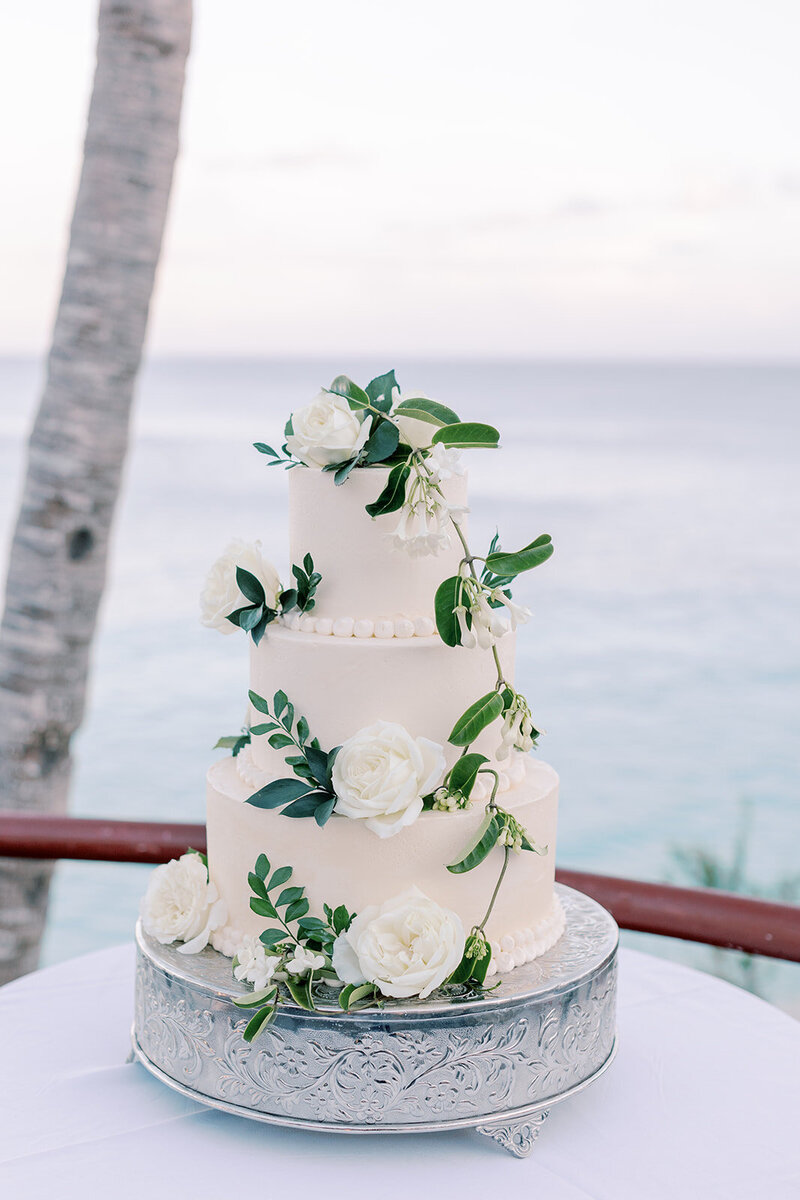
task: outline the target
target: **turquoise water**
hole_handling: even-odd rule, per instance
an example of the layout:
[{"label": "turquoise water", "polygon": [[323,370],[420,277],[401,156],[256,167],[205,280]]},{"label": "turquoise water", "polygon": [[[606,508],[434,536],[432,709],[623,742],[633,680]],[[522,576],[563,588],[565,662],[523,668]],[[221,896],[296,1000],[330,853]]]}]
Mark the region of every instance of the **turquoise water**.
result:
[{"label": "turquoise water", "polygon": [[[159,361],[142,378],[85,725],[77,740],[72,810],[78,814],[201,821],[204,809],[204,774],[217,736],[237,730],[243,719],[248,660],[242,639],[206,632],[197,621],[197,596],[206,568],[232,535],[258,537],[284,572],[287,565],[285,479],[249,447],[253,440],[275,441],[287,413],[343,369],[361,381],[393,364],[403,386],[420,388],[470,417],[489,418],[502,430],[503,449],[497,455],[475,452],[469,458],[474,542],[488,540],[496,524],[509,547],[549,531],[557,548],[553,561],[520,581],[516,592],[535,612],[520,640],[518,678],[543,729],[542,753],[562,774],[559,862],[570,866],[649,879],[679,879],[671,854],[674,846],[702,846],[729,857],[741,802],[750,800],[749,874],[765,890],[800,871],[798,781],[800,777],[800,487],[797,482],[800,368],[664,365],[394,364],[376,362]],[[50,962],[129,937],[147,868],[65,863],[58,867],[45,950]],[[38,369],[33,363],[0,361],[0,509],[7,534],[17,497],[23,432],[37,397]],[[800,990],[800,973],[788,968],[765,977],[774,995]]]}]

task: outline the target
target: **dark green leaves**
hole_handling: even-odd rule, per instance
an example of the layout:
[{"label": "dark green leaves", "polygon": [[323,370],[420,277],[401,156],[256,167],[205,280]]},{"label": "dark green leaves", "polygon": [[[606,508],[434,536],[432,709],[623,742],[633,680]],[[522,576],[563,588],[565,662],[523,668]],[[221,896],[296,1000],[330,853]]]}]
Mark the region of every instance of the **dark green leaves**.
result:
[{"label": "dark green leaves", "polygon": [[242,567],[237,566],[235,572],[237,585],[244,598],[249,601],[249,605],[244,606],[227,615],[226,619],[252,636],[255,644],[259,644],[267,627],[278,615],[277,610],[268,606],[263,586],[257,577]]},{"label": "dark green leaves", "polygon": [[356,1009],[367,1007],[379,1000],[379,991],[373,983],[365,983],[358,985],[348,985],[341,989],[339,996],[339,1005],[345,1011],[352,1011]]},{"label": "dark green leaves", "polygon": [[513,577],[525,571],[530,570],[542,564],[553,554],[553,547],[550,535],[542,534],[518,552],[495,552],[488,555],[486,561],[486,568],[498,576]]},{"label": "dark green leaves", "polygon": [[[285,445],[281,447],[281,452],[276,451],[270,445],[260,442],[253,443],[255,450],[271,459],[267,465],[272,466],[281,465],[287,468],[297,465],[291,458]],[[285,429],[286,436],[292,434],[291,417]]]},{"label": "dark green leaves", "polygon": [[475,837],[460,858],[452,864],[448,864],[447,870],[455,874],[465,873],[477,867],[488,855],[497,843],[502,829],[502,823],[495,810],[488,809]]},{"label": "dark green leaves", "polygon": [[221,737],[215,744],[214,749],[229,749],[234,758],[238,755],[245,745],[249,744],[251,740],[251,735],[249,730],[245,729],[241,734]]},{"label": "dark green leaves", "polygon": [[[292,567],[292,573],[296,581],[296,588],[290,590],[295,592],[293,607],[297,608],[301,613],[309,613],[315,606],[314,595],[318,586],[322,579],[322,575],[314,569],[313,557],[309,554],[304,555],[302,567],[295,564]],[[283,611],[289,611],[285,607]]]},{"label": "dark green leaves", "polygon": [[376,464],[382,462],[393,454],[399,444],[399,428],[390,421],[376,418],[376,423],[364,447],[364,458],[367,464]]},{"label": "dark green leaves", "polygon": [[438,426],[460,425],[460,419],[454,411],[441,403],[422,397],[417,398],[410,398],[401,402],[395,410],[395,415],[400,415],[420,420]]},{"label": "dark green leaves", "polygon": [[480,769],[489,759],[484,755],[472,752],[461,756],[447,776],[447,788],[452,792],[459,792],[467,798],[469,797]]},{"label": "dark green leaves", "polygon": [[309,784],[297,779],[286,778],[274,781],[266,785],[250,796],[246,802],[257,808],[266,809],[274,809],[297,800],[312,790]]},{"label": "dark green leaves", "polygon": [[259,605],[263,605],[267,602],[263,586],[256,576],[242,567],[236,566],[236,581],[240,591],[252,604]]},{"label": "dark green leaves", "polygon": [[463,448],[497,448],[499,441],[499,431],[492,426],[480,423],[460,423],[454,424],[448,424],[437,430],[432,439],[432,443]]},{"label": "dark green leaves", "polygon": [[447,645],[453,647],[461,644],[460,628],[454,611],[459,601],[462,588],[460,576],[452,576],[442,582],[436,591],[434,604],[437,629],[443,642]]},{"label": "dark green leaves", "polygon": [[373,407],[387,414],[391,409],[394,392],[399,389],[393,369],[383,375],[374,378],[366,387],[366,393]]},{"label": "dark green leaves", "polygon": [[502,714],[504,710],[504,702],[502,697],[498,692],[493,691],[480,698],[463,713],[454,726],[448,739],[451,744],[459,746],[469,746],[483,730]]},{"label": "dark green leaves", "polygon": [[491,948],[484,935],[479,929],[474,929],[466,939],[464,954],[460,963],[447,982],[451,984],[465,984],[471,982],[481,986],[485,981],[491,958]]},{"label": "dark green leaves", "polygon": [[402,462],[394,466],[390,471],[386,486],[375,502],[366,505],[366,511],[372,518],[397,511],[404,505],[406,486],[410,473],[410,468],[407,462]]},{"label": "dark green leaves", "polygon": [[243,1033],[244,1040],[249,1043],[253,1042],[258,1035],[274,1020],[278,1009],[273,1005],[268,1005],[257,1012],[249,1022]]}]

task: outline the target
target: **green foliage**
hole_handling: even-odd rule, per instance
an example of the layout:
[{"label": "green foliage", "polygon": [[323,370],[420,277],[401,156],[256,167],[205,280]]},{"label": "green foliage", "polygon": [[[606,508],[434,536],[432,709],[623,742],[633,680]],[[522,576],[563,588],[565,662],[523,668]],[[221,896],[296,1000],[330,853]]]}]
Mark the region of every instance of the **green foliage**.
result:
[{"label": "green foliage", "polygon": [[454,411],[446,406],[430,399],[421,397],[417,398],[409,398],[398,404],[395,410],[395,414],[423,421],[440,427],[460,424],[460,419]]},{"label": "green foliage", "polygon": [[301,613],[310,612],[315,606],[314,594],[322,578],[321,574],[315,570],[313,559],[310,554],[305,554],[302,567],[296,565],[292,565],[292,573],[295,579],[295,586],[282,592],[280,596],[280,607],[283,614],[297,609]]},{"label": "green foliage", "polygon": [[394,369],[390,371],[380,376],[376,377],[367,384],[366,393],[373,407],[384,413],[390,412],[395,391],[399,391]]},{"label": "green foliage", "polygon": [[[261,442],[257,442],[252,444],[258,452],[268,457],[269,461],[267,466],[282,466],[287,469],[300,465],[289,456],[288,447],[284,444],[279,452],[273,449],[270,445]],[[291,417],[286,425],[285,431],[285,435],[288,436],[292,433],[291,422]]]},{"label": "green foliage", "polygon": [[532,569],[542,564],[553,554],[553,547],[550,535],[542,534],[518,552],[508,552],[496,551],[489,554],[486,560],[486,569],[499,576],[511,579],[524,572]]},{"label": "green foliage", "polygon": [[380,991],[372,982],[358,985],[347,985],[339,992],[339,1005],[345,1011],[352,1011],[365,1008],[380,1002]]},{"label": "green foliage", "polygon": [[388,514],[399,510],[405,501],[406,487],[410,474],[410,467],[408,462],[404,461],[395,465],[390,471],[386,485],[376,501],[366,505],[366,511],[372,517]]},{"label": "green foliage", "polygon": [[456,722],[449,736],[448,740],[451,744],[459,746],[469,746],[482,731],[502,714],[504,710],[504,701],[502,695],[495,690],[482,697],[471,705]]},{"label": "green foliage", "polygon": [[251,742],[250,730],[245,727],[239,735],[225,736],[218,739],[213,748],[216,749],[229,749],[233,757],[236,757],[245,746]]},{"label": "green foliage", "polygon": [[459,964],[447,982],[452,985],[456,984],[461,985],[472,983],[480,986],[484,984],[491,959],[491,948],[482,930],[475,926],[466,940],[464,954]]},{"label": "green foliage", "polygon": [[334,811],[336,798],[332,788],[332,768],[339,746],[327,753],[321,749],[316,739],[310,740],[309,724],[303,715],[298,719],[295,727],[295,708],[281,689],[274,694],[271,707],[268,701],[251,690],[249,696],[253,708],[272,719],[250,727],[251,736],[267,736],[271,748],[279,750],[295,747],[298,753],[285,759],[297,778],[286,778],[273,781],[251,795],[246,802],[258,808],[271,809],[282,808],[282,815],[293,818],[313,817],[319,826],[324,826]]},{"label": "green foliage", "polygon": [[461,644],[460,628],[454,611],[460,600],[462,589],[462,582],[460,576],[456,575],[445,579],[438,587],[435,595],[434,606],[437,629],[442,640],[447,645],[453,647]]},{"label": "green foliage", "polygon": [[498,448],[500,434],[497,429],[487,424],[473,422],[463,423],[459,422],[454,424],[448,424],[437,430],[432,439],[432,443],[461,448]]},{"label": "green foliage", "polygon": [[469,798],[475,783],[477,775],[481,768],[488,760],[485,755],[474,752],[461,756],[449,773],[446,779],[446,785],[450,791],[461,793],[465,798]]},{"label": "green foliage", "polygon": [[497,843],[503,827],[495,809],[488,808],[481,824],[475,836],[459,859],[447,866],[447,870],[454,874],[460,874],[468,872],[478,866],[488,855]]},{"label": "green foliage", "polygon": [[251,635],[255,644],[259,644],[269,623],[276,619],[278,612],[267,604],[263,586],[256,576],[242,567],[236,566],[236,582],[242,594],[250,603],[237,609],[225,618]]}]

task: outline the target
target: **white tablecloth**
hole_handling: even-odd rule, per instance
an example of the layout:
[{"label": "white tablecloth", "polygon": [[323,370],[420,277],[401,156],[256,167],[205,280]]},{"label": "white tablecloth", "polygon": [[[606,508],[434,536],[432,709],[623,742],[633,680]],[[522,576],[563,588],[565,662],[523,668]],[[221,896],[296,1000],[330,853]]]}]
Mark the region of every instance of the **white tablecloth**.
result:
[{"label": "white tablecloth", "polygon": [[43,970],[0,989],[0,1196],[5,1200],[84,1200],[88,1198],[212,1200],[346,1199],[371,1194],[378,1200],[448,1200],[452,1197],[533,1197],[545,1200],[756,1200],[800,1199],[800,1023],[736,988],[681,966],[628,950],[620,955],[619,1055],[606,1074],[586,1091],[553,1108],[529,1160],[516,1160],[488,1139],[469,1131],[421,1135],[351,1137],[278,1128],[209,1110],[170,1091],[138,1065],[126,1064],[132,1011],[134,948],[126,945]]}]

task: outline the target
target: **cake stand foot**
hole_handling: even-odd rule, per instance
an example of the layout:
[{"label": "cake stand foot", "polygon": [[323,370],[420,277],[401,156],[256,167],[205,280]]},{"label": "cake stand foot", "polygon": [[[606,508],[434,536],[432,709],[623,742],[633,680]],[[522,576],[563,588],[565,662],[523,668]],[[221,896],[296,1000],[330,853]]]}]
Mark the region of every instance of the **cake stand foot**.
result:
[{"label": "cake stand foot", "polygon": [[477,1132],[492,1138],[512,1155],[519,1158],[527,1157],[531,1152],[542,1125],[550,1113],[546,1109],[522,1119],[508,1120],[477,1126]]}]

